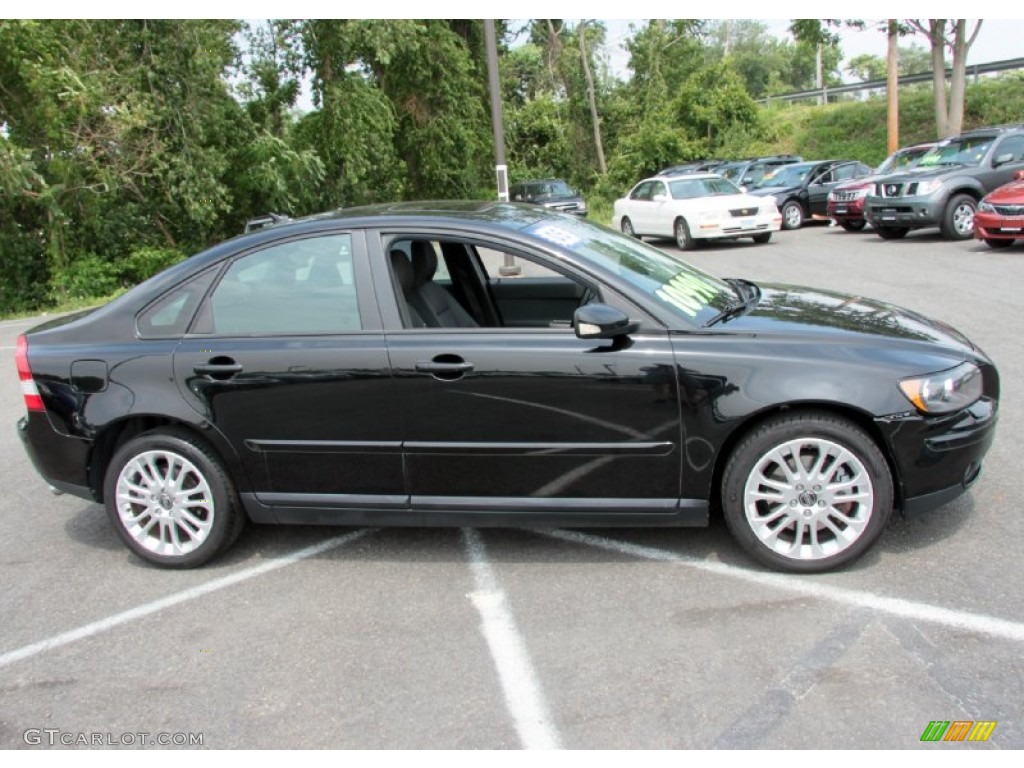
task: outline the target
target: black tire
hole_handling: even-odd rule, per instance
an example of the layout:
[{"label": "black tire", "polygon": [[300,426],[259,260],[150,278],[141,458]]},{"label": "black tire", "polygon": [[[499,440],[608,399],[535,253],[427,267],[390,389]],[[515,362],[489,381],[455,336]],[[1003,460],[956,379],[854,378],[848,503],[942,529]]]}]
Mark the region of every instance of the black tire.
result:
[{"label": "black tire", "polygon": [[[842,417],[822,412],[797,412],[771,418],[752,431],[735,447],[723,475],[721,495],[725,520],[736,541],[757,560],[773,569],[801,573],[823,572],[846,564],[861,556],[881,534],[893,510],[893,484],[888,464],[876,444],[860,427]],[[837,502],[846,494],[852,499]],[[837,457],[840,450],[844,452],[842,461]]]},{"label": "black tire", "polygon": [[673,229],[677,246],[681,250],[692,250],[696,247],[696,243],[691,234],[688,224],[684,218],[680,217],[674,222]]},{"label": "black tire", "polygon": [[780,211],[782,218],[782,228],[786,230],[793,230],[798,229],[803,225],[805,217],[805,213],[801,204],[794,199],[785,203]]},{"label": "black tire", "polygon": [[846,231],[850,232],[863,230],[866,225],[866,220],[862,219],[855,219],[851,220],[843,220],[839,222],[840,226]]},{"label": "black tire", "polygon": [[630,219],[627,217],[623,217],[621,223],[621,230],[624,235],[637,239],[641,239],[636,233]]},{"label": "black tire", "polygon": [[[107,469],[104,484],[104,496],[107,513],[122,540],[137,555],[148,562],[167,568],[192,568],[206,562],[237,540],[246,521],[232,483],[216,455],[205,443],[186,432],[178,430],[148,431],[130,440],[114,454]],[[122,481],[137,488],[131,501],[119,500],[118,489]]]},{"label": "black tire", "polygon": [[771,241],[772,236],[772,232],[767,232],[752,236],[753,242],[757,244],[765,244]]},{"label": "black tire", "polygon": [[996,249],[1000,249],[1009,247],[1013,244],[1014,240],[1010,239],[1004,239],[986,238],[985,243],[991,248]]},{"label": "black tire", "polygon": [[882,238],[888,240],[903,239],[907,234],[909,229],[905,227],[876,226],[875,229],[876,233]]},{"label": "black tire", "polygon": [[943,236],[950,240],[965,240],[973,237],[973,221],[977,206],[975,199],[967,194],[955,195],[949,200],[943,213],[940,229]]}]

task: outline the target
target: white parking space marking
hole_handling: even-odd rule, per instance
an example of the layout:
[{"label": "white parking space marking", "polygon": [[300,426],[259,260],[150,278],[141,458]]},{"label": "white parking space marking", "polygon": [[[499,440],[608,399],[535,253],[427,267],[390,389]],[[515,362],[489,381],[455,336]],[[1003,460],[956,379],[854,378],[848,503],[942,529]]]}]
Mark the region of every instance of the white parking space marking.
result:
[{"label": "white parking space marking", "polygon": [[71,643],[94,636],[121,625],[211,593],[240,583],[350,543],[366,535],[376,529],[363,529],[346,534],[340,535],[267,562],[136,607],[128,610],[0,655],[0,668]]},{"label": "white parking space marking", "polygon": [[478,532],[472,529],[462,530],[476,589],[469,596],[481,619],[481,627],[495,665],[505,697],[506,707],[513,718],[523,749],[560,749],[560,738],[546,703],[527,650],[516,625],[505,595],[488,561],[485,546]]},{"label": "white parking space marking", "polygon": [[860,608],[865,608],[910,620],[935,624],[1017,642],[1024,642],[1024,623],[897,598],[806,581],[799,576],[750,571],[726,564],[686,557],[667,551],[592,535],[569,531],[533,529],[536,534],[640,558],[668,562],[776,589]]}]

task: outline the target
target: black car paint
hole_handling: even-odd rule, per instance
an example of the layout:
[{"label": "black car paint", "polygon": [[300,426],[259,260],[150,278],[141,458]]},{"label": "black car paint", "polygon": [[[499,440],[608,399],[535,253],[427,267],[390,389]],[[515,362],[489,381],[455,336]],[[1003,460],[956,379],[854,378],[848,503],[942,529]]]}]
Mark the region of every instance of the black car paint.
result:
[{"label": "black car paint", "polygon": [[[593,525],[705,525],[724,461],[740,436],[766,414],[804,406],[843,413],[876,438],[895,474],[899,504],[915,511],[945,502],[970,483],[993,437],[999,386],[992,362],[951,329],[892,306],[822,291],[763,285],[761,303],[750,312],[707,329],[682,323],[606,273],[592,270],[569,250],[523,235],[522,229],[557,215],[532,206],[453,204],[380,205],[270,228],[221,244],[168,270],[98,310],[45,324],[28,332],[29,360],[47,412],[30,412],[18,429],[39,472],[56,488],[100,501],[104,467],[119,439],[157,425],[179,424],[201,436],[223,460],[251,518],[259,522],[422,525],[535,523]],[[604,300],[640,320],[640,330],[624,340],[584,340],[563,329],[403,329],[382,243],[411,232],[478,238],[556,262],[559,268],[601,286]],[[355,233],[354,263],[364,278],[362,332],[315,337],[139,339],[131,320],[141,309],[189,276],[277,241],[339,231]],[[895,386],[901,377],[951,369],[965,359],[977,363],[984,374],[984,398],[969,409],[946,417],[922,417]],[[467,361],[472,369],[451,380],[419,369],[420,364],[441,358]],[[104,361],[108,372],[103,384],[72,379],[79,360]],[[242,370],[223,381],[193,369],[219,359],[235,360]],[[285,362],[272,352],[284,343],[292,351]]]},{"label": "black car paint", "polygon": [[[812,169],[802,184],[788,187],[754,187],[748,190],[748,194],[765,197],[773,196],[780,211],[789,202],[796,201],[801,205],[805,217],[825,217],[827,213],[827,203],[828,193],[837,185],[854,178],[868,175],[872,170],[866,166],[855,161],[843,160],[831,160],[814,163]],[[853,175],[847,178],[822,183],[818,181],[823,174],[843,166],[854,166]],[[778,171],[783,171],[796,165],[812,165],[809,163],[797,163],[781,166]]]}]

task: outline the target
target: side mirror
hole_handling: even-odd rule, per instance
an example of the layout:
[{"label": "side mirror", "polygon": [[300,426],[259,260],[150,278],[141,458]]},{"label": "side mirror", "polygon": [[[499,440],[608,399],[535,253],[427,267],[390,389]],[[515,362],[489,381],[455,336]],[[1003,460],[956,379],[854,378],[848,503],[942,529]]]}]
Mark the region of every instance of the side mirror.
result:
[{"label": "side mirror", "polygon": [[601,303],[592,303],[578,308],[573,314],[573,328],[577,337],[584,339],[611,339],[631,334],[637,330],[639,323],[630,321],[629,317],[619,309]]},{"label": "side mirror", "polygon": [[1024,169],[1015,171],[1013,176],[1014,180],[1024,180]]},{"label": "side mirror", "polygon": [[664,202],[668,200],[668,197],[664,194],[659,193],[652,196],[652,201],[657,202]]},{"label": "side mirror", "polygon": [[993,162],[993,167],[998,167],[1002,165],[1006,164],[1012,161],[1014,157],[1012,153],[1006,153],[996,157]]}]

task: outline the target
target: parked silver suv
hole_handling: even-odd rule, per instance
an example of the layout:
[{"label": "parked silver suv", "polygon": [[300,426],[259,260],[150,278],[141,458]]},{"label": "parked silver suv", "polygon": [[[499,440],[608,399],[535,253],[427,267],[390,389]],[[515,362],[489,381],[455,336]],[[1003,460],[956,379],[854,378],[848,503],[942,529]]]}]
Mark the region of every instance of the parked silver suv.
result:
[{"label": "parked silver suv", "polygon": [[879,235],[886,239],[903,238],[910,229],[938,227],[946,239],[961,240],[972,237],[974,214],[980,199],[997,187],[1012,180],[1015,170],[1024,169],[1024,126],[1014,125],[973,130],[941,142],[924,157],[914,169],[878,179],[865,202],[865,217]]}]

